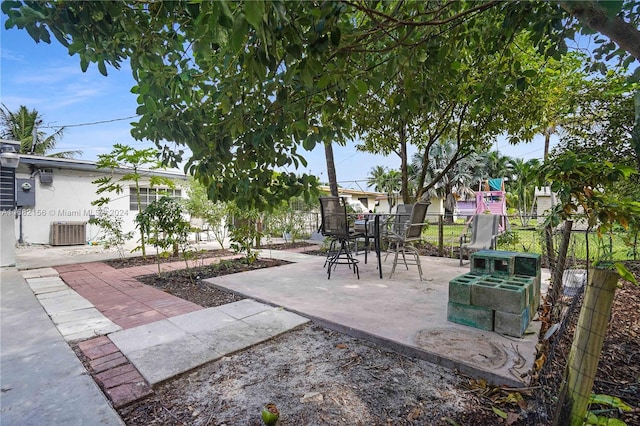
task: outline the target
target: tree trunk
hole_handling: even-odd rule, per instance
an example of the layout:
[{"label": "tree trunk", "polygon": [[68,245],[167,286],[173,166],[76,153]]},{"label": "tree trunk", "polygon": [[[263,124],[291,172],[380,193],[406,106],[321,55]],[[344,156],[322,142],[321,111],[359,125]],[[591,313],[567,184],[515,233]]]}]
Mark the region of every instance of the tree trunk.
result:
[{"label": "tree trunk", "polygon": [[[138,210],[138,214],[142,212],[141,204],[141,199],[139,183],[139,179],[136,179],[135,182],[136,198]],[[146,253],[145,234],[142,228],[140,230],[140,239],[142,255],[145,260],[146,258]],[[137,175],[137,168],[134,167],[134,174]]]},{"label": "tree trunk", "polygon": [[606,331],[609,321],[619,275],[614,270],[589,268],[589,278],[585,291],[583,305],[581,309],[575,334],[565,369],[564,378],[554,416],[553,426],[583,426],[589,399],[591,394],[598,363]]},{"label": "tree trunk", "polygon": [[570,220],[566,220],[559,249],[554,269],[553,270],[553,275],[547,299],[551,309],[551,322],[558,322],[560,314],[558,304],[558,300],[561,293],[562,285],[562,278],[565,267],[566,259],[566,255],[568,250],[573,222]]},{"label": "tree trunk", "polygon": [[332,143],[325,143],[325,155],[327,166],[327,175],[331,196],[338,197],[338,189],[334,158],[332,147]]},{"label": "tree trunk", "polygon": [[640,90],[636,90],[634,94],[634,101],[635,117],[631,140],[634,151],[636,158],[636,163],[639,170],[640,170]]},{"label": "tree trunk", "polygon": [[411,194],[409,194],[408,185],[407,149],[406,122],[403,121],[401,124],[400,135],[400,141],[401,175],[401,188],[403,203],[406,204],[412,204]]}]

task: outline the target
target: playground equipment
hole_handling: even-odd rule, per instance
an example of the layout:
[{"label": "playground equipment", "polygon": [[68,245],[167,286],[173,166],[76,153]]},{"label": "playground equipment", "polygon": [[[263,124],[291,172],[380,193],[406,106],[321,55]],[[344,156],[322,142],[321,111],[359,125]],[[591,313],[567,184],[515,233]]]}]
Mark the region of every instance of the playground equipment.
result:
[{"label": "playground equipment", "polygon": [[488,179],[480,182],[479,189],[476,193],[476,207],[475,214],[482,214],[487,213],[500,216],[499,229],[500,232],[504,232],[507,228],[506,194],[504,184],[504,179],[500,178]]},{"label": "playground equipment", "polygon": [[499,229],[501,233],[507,230],[508,222],[507,223],[506,194],[504,184],[504,179],[500,178],[492,179],[480,180],[478,190],[475,195],[475,200],[458,201],[457,209],[460,216],[467,216],[470,222],[474,215],[479,215],[487,213],[500,216]]}]

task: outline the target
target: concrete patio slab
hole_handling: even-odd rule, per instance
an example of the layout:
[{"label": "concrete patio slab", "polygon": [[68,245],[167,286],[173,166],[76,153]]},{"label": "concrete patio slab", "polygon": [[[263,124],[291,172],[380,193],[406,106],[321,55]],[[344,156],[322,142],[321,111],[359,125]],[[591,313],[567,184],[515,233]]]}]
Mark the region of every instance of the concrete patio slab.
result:
[{"label": "concrete patio slab", "polygon": [[120,331],[112,334],[108,336],[113,343],[126,355],[144,349],[155,346],[171,344],[184,338],[187,334],[184,330],[167,320],[159,321]]},{"label": "concrete patio slab", "polygon": [[54,268],[48,267],[47,268],[43,268],[28,270],[24,271],[21,273],[24,279],[36,278],[53,277],[58,277],[58,272]]},{"label": "concrete patio slab", "polygon": [[[527,382],[527,373],[532,369],[535,356],[539,323],[533,321],[530,332],[521,338],[514,338],[457,324],[447,321],[448,284],[451,279],[469,271],[469,265],[460,267],[456,259],[425,257],[421,258],[426,281],[420,281],[415,266],[409,268],[399,265],[392,279],[388,278],[392,262],[383,262],[384,279],[379,278],[374,255],[370,255],[368,264],[364,264],[364,256],[360,255],[360,280],[347,268],[340,264],[328,280],[322,256],[296,255],[296,263],[279,267],[277,273],[272,268],[218,277],[204,280],[211,284],[310,318],[322,325],[358,337],[364,338],[410,356],[416,357],[500,384],[520,387]],[[281,252],[278,257],[287,258],[288,252]],[[543,274],[543,281],[549,277]]]},{"label": "concrete patio slab", "polygon": [[[189,313],[111,334],[108,337],[152,386],[167,379],[239,350],[249,347],[283,333],[309,321],[308,319],[284,310],[250,300],[244,300],[230,304]],[[232,312],[235,318],[227,313]]]},{"label": "concrete patio slab", "polygon": [[188,314],[170,318],[167,320],[186,332],[186,333],[195,334],[206,331],[212,331],[226,326],[237,321],[237,319],[225,313],[220,308],[210,308]]},{"label": "concrete patio slab", "polygon": [[236,319],[241,319],[272,309],[271,306],[248,299],[242,300],[217,307],[218,310]]},{"label": "concrete patio slab", "polygon": [[120,349],[150,385],[153,386],[161,382],[177,375],[193,369],[210,361],[220,358],[222,354],[213,351],[194,336],[190,335],[184,335],[183,337],[170,343],[151,346],[131,352]]}]

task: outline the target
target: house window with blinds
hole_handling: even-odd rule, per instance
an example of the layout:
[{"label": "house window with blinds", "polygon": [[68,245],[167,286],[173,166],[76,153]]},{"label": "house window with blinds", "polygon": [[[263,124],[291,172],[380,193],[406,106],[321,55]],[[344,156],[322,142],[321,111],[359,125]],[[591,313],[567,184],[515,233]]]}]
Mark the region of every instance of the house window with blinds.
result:
[{"label": "house window with blinds", "polygon": [[[164,196],[168,196],[179,201],[182,198],[181,189],[159,188],[142,187],[139,189],[140,193],[140,210],[144,210],[150,203],[163,197]],[[130,210],[134,211],[138,211],[138,200],[135,185],[130,188]]]}]

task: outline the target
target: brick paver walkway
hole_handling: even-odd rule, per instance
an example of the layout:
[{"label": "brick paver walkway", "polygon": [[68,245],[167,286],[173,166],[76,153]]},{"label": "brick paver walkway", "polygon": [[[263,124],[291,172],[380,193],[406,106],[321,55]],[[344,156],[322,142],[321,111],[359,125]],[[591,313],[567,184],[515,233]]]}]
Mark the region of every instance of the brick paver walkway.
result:
[{"label": "brick paver walkway", "polygon": [[[130,328],[199,310],[205,308],[167,293],[154,287],[143,284],[133,277],[157,273],[157,265],[150,265],[119,269],[114,268],[102,262],[89,263],[60,266],[55,268],[64,282],[84,298],[88,300],[105,316],[124,329]],[[111,341],[107,336],[100,336],[79,343],[78,347],[87,359],[92,375],[117,409],[152,393],[152,389],[136,369]],[[185,262],[173,262],[160,265],[163,272],[185,268]],[[200,261],[205,264],[215,263],[235,256],[220,258],[208,258]]]},{"label": "brick paver walkway", "polygon": [[118,270],[103,263],[88,263],[82,264],[63,266],[56,268],[63,280],[75,291],[90,302],[109,319],[124,329],[131,328],[201,309],[202,307],[169,294],[153,287],[145,285],[133,278],[130,271]]}]

